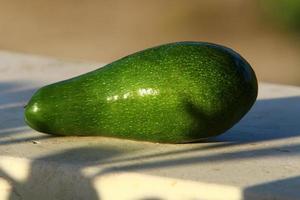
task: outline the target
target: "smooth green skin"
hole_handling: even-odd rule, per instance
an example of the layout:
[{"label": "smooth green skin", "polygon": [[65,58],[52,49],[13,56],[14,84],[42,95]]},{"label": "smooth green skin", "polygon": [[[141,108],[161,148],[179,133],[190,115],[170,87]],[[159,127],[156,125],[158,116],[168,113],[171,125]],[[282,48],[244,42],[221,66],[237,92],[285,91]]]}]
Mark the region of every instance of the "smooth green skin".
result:
[{"label": "smooth green skin", "polygon": [[91,136],[95,135],[167,143],[180,143],[189,142],[221,134],[230,128],[244,116],[256,100],[257,94],[257,82],[256,77],[250,65],[239,55],[232,50],[222,46],[208,43],[196,42],[178,42],[152,48],[130,55],[89,73],[67,80],[46,86],[38,90],[31,99],[25,110],[25,120],[29,126],[38,131],[55,135],[74,135]]}]

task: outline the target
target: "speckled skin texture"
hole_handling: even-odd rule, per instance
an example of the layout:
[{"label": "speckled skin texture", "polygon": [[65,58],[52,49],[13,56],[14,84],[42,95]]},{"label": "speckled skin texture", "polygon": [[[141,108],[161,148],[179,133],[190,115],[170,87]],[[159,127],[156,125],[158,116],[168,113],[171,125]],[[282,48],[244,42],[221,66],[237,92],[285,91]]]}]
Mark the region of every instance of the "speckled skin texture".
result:
[{"label": "speckled skin texture", "polygon": [[172,143],[188,142],[221,134],[230,128],[244,116],[256,100],[257,94],[257,82],[256,77],[251,67],[241,56],[230,49],[219,45],[199,42],[178,42],[148,49],[128,56],[109,64],[102,68],[74,78],[43,87],[36,92],[25,109],[25,120],[32,128],[42,132],[57,135],[96,135],[157,142]]}]

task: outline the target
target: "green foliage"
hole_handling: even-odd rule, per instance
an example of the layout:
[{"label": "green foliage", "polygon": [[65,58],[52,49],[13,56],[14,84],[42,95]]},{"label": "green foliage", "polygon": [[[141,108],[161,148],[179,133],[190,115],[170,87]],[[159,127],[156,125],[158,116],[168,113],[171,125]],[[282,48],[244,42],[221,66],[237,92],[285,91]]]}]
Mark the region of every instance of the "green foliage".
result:
[{"label": "green foliage", "polygon": [[295,30],[300,31],[300,1],[298,0],[261,0],[262,5],[265,12],[274,22],[280,24],[285,27],[288,28]]}]

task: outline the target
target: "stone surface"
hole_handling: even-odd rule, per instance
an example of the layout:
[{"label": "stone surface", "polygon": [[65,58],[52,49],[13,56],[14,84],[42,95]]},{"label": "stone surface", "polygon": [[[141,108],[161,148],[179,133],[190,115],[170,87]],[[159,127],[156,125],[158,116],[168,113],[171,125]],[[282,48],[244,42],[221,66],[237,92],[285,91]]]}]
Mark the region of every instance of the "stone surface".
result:
[{"label": "stone surface", "polygon": [[300,88],[296,87],[262,83],[260,84],[258,100],[252,109],[238,124],[221,136],[209,140],[205,142],[188,144],[159,144],[100,137],[52,137],[35,131],[26,126],[23,121],[23,107],[37,88],[47,84],[68,78],[95,69],[102,65],[97,63],[67,62],[50,58],[0,51],[0,199],[180,199],[296,199],[300,199]]}]

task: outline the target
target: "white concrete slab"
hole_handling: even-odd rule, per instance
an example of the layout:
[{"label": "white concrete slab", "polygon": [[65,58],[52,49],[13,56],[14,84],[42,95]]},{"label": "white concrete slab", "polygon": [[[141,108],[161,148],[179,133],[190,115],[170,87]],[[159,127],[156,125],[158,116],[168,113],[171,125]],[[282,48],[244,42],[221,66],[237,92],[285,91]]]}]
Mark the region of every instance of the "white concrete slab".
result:
[{"label": "white concrete slab", "polygon": [[211,139],[205,143],[179,144],[175,145],[167,144],[158,144],[100,137],[52,137],[35,131],[26,126],[23,121],[23,107],[37,88],[47,84],[71,77],[98,68],[101,64],[78,62],[69,62],[48,58],[0,51],[0,199],[149,199],[247,199],[282,199],[295,200],[300,198],[300,88],[297,87],[260,83],[259,97],[254,107],[241,122],[221,136]]}]

